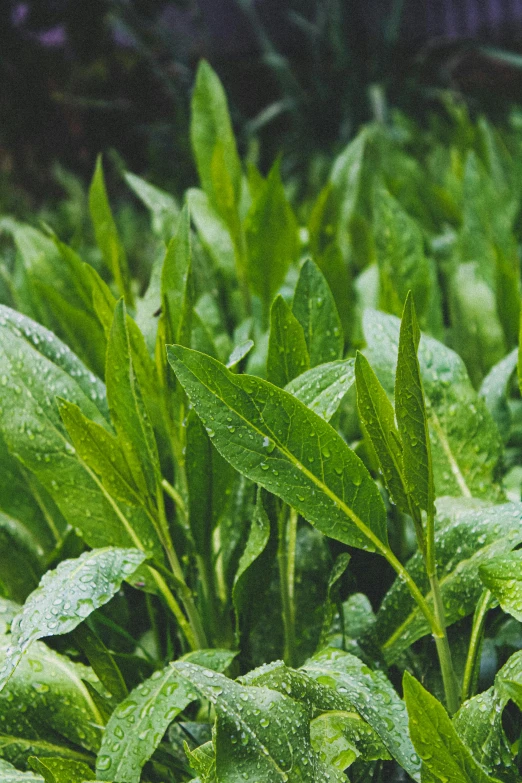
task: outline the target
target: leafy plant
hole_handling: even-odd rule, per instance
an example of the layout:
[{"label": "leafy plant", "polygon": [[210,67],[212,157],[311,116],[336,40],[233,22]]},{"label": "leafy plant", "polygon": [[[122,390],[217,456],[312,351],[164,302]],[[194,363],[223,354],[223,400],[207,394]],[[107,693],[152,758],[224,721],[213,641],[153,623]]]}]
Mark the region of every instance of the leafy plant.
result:
[{"label": "leafy plant", "polygon": [[[369,126],[333,164],[332,175],[312,206],[293,208],[276,163],[267,178],[239,159],[222,86],[208,65],[202,64],[195,87],[191,136],[202,187],[188,192],[181,210],[174,199],[128,173],[125,179],[151,212],[156,256],[145,293],[140,290],[105,189],[101,158],[88,197],[99,255],[95,266],[51,233],[4,218],[1,226],[14,239],[17,260],[8,277],[13,300],[0,305],[0,590],[0,769],[3,780],[234,783],[246,780],[285,783],[400,780],[519,781],[522,721],[521,604],[520,395],[516,383],[519,281],[515,255],[520,195],[507,150],[484,123],[446,145],[439,139],[412,158],[390,132]],[[479,290],[487,325],[479,332],[470,323]],[[420,156],[432,161],[424,187],[418,178]],[[473,334],[476,348],[457,353],[467,329]],[[498,206],[490,197],[489,185],[503,194]],[[471,290],[460,285],[473,274]]]}]

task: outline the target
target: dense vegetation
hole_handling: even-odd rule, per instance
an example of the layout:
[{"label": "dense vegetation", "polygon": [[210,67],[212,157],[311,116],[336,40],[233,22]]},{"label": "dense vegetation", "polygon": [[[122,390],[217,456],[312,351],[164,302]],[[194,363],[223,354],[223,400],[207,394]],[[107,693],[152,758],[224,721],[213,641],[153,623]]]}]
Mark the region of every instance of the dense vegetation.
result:
[{"label": "dense vegetation", "polygon": [[320,192],[311,185],[297,205],[281,180],[279,160],[266,177],[238,156],[224,92],[213,70],[201,64],[192,101],[191,142],[201,184],[178,199],[127,172],[126,183],[151,214],[150,230],[136,205],[111,212],[100,158],[87,196],[94,237],[90,235],[82,191],[69,179],[69,200],[35,226],[1,217],[3,260],[0,293],[0,772],[2,781],[150,783],[298,783],[399,780],[513,783],[521,779],[522,639],[522,407],[517,383],[520,292],[521,137],[516,125],[501,131],[452,104],[424,130],[398,114],[391,125],[367,125],[336,159]]}]

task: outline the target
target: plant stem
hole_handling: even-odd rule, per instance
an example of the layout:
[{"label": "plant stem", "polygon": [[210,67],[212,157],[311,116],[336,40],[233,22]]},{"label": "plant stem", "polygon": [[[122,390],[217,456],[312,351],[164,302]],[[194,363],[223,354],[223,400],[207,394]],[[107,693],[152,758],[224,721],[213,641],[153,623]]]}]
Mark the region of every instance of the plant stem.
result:
[{"label": "plant stem", "polygon": [[295,573],[296,551],[296,540],[297,534],[298,514],[296,510],[291,508],[288,522],[287,539],[287,587],[291,611],[291,619],[295,636]]},{"label": "plant stem", "polygon": [[185,503],[180,493],[164,478],[162,478],[161,485],[163,489],[172,499],[175,503],[178,511],[185,516],[187,512]]},{"label": "plant stem", "polygon": [[198,649],[198,645],[193,631],[174,596],[160,573],[150,566],[149,570],[159,590],[176,619],[186,638],[192,650]]},{"label": "plant stem", "polygon": [[433,597],[434,614],[442,634],[434,636],[440,665],[448,711],[452,716],[460,707],[460,696],[458,682],[454,671],[446,627],[445,615],[440,586],[437,575],[435,552],[434,521],[434,506],[431,502],[427,513],[426,532],[426,547],[425,560],[427,573]]},{"label": "plant stem", "polygon": [[464,671],[461,695],[462,702],[466,701],[472,694],[473,681],[477,667],[477,663],[480,650],[482,637],[486,616],[489,609],[492,596],[491,592],[486,589],[483,592],[475,610],[467,657]]},{"label": "plant stem", "polygon": [[[295,661],[295,616],[293,598],[290,593],[289,572],[289,553],[287,535],[287,505],[282,505],[278,518],[278,549],[277,554],[279,574],[282,608],[282,613],[284,629],[284,659],[288,666],[293,666]],[[292,579],[292,590],[293,588],[293,577]]]}]

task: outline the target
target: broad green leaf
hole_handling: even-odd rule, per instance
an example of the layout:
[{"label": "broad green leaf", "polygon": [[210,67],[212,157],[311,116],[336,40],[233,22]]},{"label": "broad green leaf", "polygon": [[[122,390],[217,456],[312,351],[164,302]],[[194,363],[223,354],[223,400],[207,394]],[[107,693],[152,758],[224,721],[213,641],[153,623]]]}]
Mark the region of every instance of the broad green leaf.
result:
[{"label": "broad green leaf", "polygon": [[419,761],[412,746],[408,730],[405,706],[383,673],[378,671],[372,671],[359,659],[348,653],[330,648],[319,652],[304,665],[301,670],[318,683],[333,689],[351,704],[378,735],[389,752],[413,778],[418,780],[419,770]]},{"label": "broad green leaf", "polygon": [[378,187],[374,195],[374,229],[376,253],[379,268],[380,288],[380,307],[385,311],[401,317],[408,292],[412,292],[419,314],[419,320],[422,327],[436,333],[440,333],[442,322],[440,310],[434,317],[430,310],[430,306],[434,300],[439,300],[436,271],[434,263],[425,257],[423,235],[418,223],[404,211],[401,206],[384,187]]},{"label": "broad green leaf", "polygon": [[[522,540],[521,520],[522,516],[522,505],[518,503],[488,506],[476,501],[456,500],[448,498],[437,501],[438,511],[435,534],[435,550],[437,558],[437,567],[445,612],[446,624],[450,625],[473,612],[483,590],[483,586],[479,576],[479,567],[494,557],[512,551]],[[396,580],[384,598],[378,613],[374,631],[386,659],[390,664],[415,641],[431,631],[413,601],[406,587]],[[432,597],[422,558],[418,552],[406,564],[407,569],[425,596],[428,604],[432,605]]]},{"label": "broad green leaf", "polygon": [[0,780],[4,783],[44,783],[44,779],[42,777],[31,772],[23,772],[18,770],[7,761],[0,759]]},{"label": "broad green leaf", "polygon": [[34,756],[29,758],[29,762],[32,768],[43,776],[45,783],[85,783],[85,781],[94,781],[95,777],[90,767],[83,762],[68,759],[50,758],[40,759]]},{"label": "broad green leaf", "polygon": [[296,318],[282,296],[278,295],[273,302],[270,313],[270,331],[267,364],[267,379],[276,386],[285,387],[289,382],[309,369],[309,356],[302,326]]},{"label": "broad green leaf", "polygon": [[286,196],[279,170],[279,164],[275,163],[262,189],[257,195],[252,204],[245,220],[245,232],[247,248],[247,275],[252,291],[260,297],[267,313],[274,296],[284,281],[289,265],[297,260],[298,248],[297,222]]},{"label": "broad green leaf", "polygon": [[210,741],[198,747],[191,751],[185,746],[185,751],[192,768],[199,776],[197,780],[203,783],[215,783],[215,752],[212,741]]},{"label": "broad green leaf", "polygon": [[131,351],[125,304],[121,299],[116,306],[107,348],[106,369],[107,394],[111,416],[120,443],[135,481],[142,492],[147,493],[154,499],[157,491],[160,471],[157,447],[149,416],[139,383],[135,373]]},{"label": "broad green leaf", "polygon": [[163,265],[161,283],[163,314],[166,325],[166,342],[174,342],[190,346],[191,318],[193,299],[193,287],[191,269],[190,219],[187,207],[184,207],[181,213],[176,234],[169,244]]},{"label": "broad green leaf", "polygon": [[[85,682],[96,684],[97,680],[89,668],[72,662],[48,648],[40,642],[36,642],[23,657],[13,676],[0,695],[0,757],[24,769],[29,756],[70,758],[88,763],[99,746],[103,720]],[[0,639],[0,661],[4,660],[8,652],[10,641],[8,636]]]},{"label": "broad green leaf", "polygon": [[443,783],[487,783],[494,780],[479,766],[459,737],[444,707],[412,676],[407,671],[404,676],[404,690],[409,719],[410,732],[416,749],[422,760],[434,779]]},{"label": "broad green leaf", "polygon": [[[138,783],[141,778],[141,769],[152,755],[163,737],[168,726],[180,712],[186,708],[197,697],[194,690],[181,675],[175,665],[171,664],[161,671],[157,671],[146,681],[135,688],[124,701],[119,704],[112,715],[105,729],[96,765],[98,779],[120,783]],[[204,650],[189,654],[186,658],[207,667],[207,671],[213,670],[224,671],[234,658],[235,653],[222,650]]]},{"label": "broad green leaf", "polygon": [[0,690],[3,688],[21,659],[24,652],[32,643],[41,638],[68,633],[78,626],[93,611],[108,602],[119,589],[123,580],[131,575],[145,559],[145,554],[139,550],[108,548],[83,553],[79,558],[62,561],[56,569],[47,572],[43,577],[38,588],[28,597],[20,613],[11,624],[11,649],[0,669]]},{"label": "broad green leaf", "polygon": [[[216,752],[216,777],[224,783],[237,783],[254,778],[259,783],[315,783],[319,769],[318,759],[311,748],[307,712],[300,704],[276,691],[258,687],[245,687],[225,677],[188,662],[178,662],[172,666],[181,675],[186,678],[197,691],[213,705],[217,715],[215,740]],[[286,740],[281,742],[281,733]]]},{"label": "broad green leaf", "polygon": [[518,550],[491,559],[481,565],[479,571],[480,577],[485,586],[491,591],[500,604],[503,610],[515,617],[518,621],[522,621],[522,551]]},{"label": "broad green leaf", "polygon": [[224,164],[229,173],[236,200],[239,196],[241,177],[241,164],[238,156],[235,139],[228,110],[226,95],[217,75],[205,60],[199,64],[192,101],[191,142],[201,183],[209,198],[219,204],[219,194],[215,192],[212,170],[212,160],[218,143],[222,146]]},{"label": "broad green leaf", "polygon": [[199,189],[192,188],[187,191],[186,197],[192,219],[196,227],[202,244],[217,268],[223,272],[227,277],[232,277],[235,273],[235,253],[234,244],[229,231],[223,220],[213,207],[207,194]]},{"label": "broad green leaf", "polygon": [[387,539],[384,505],[376,486],[360,460],[330,425],[289,394],[258,378],[235,375],[210,357],[178,346],[168,347],[169,359],[194,408],[202,420],[218,451],[240,472],[283,499],[327,535],[348,544],[371,550],[385,548]]},{"label": "broad green leaf", "polygon": [[89,192],[89,206],[96,239],[104,260],[114,279],[120,294],[124,296],[128,305],[133,306],[133,299],[131,289],[127,257],[114,220],[107,195],[104,178],[102,160],[100,155],[97,160],[95,170]]},{"label": "broad green leaf", "polygon": [[108,419],[108,410],[105,387],[103,383],[91,372],[87,368],[70,349],[49,330],[24,315],[0,304],[0,330],[24,341],[65,373],[71,376],[86,396],[98,409],[104,417]]},{"label": "broad green leaf", "polygon": [[[426,400],[436,496],[449,495],[483,497],[498,500],[501,495],[495,482],[498,463],[502,452],[498,431],[484,403],[473,389],[462,360],[456,353],[432,338],[421,335],[418,354],[421,377]],[[386,391],[393,395],[398,349],[400,322],[393,316],[369,310],[364,313],[363,326],[367,347],[365,354]]]},{"label": "broad green leaf", "polygon": [[320,364],[336,360],[342,357],[344,340],[341,324],[333,296],[323,275],[318,268],[312,261],[308,260],[302,266],[294,295],[292,307],[293,312],[303,329],[310,359],[310,366],[314,367]]},{"label": "broad green leaf", "polygon": [[259,605],[264,599],[268,585],[267,574],[270,570],[275,547],[269,545],[271,530],[270,521],[263,504],[262,490],[258,490],[256,505],[252,517],[247,540],[239,561],[233,584],[232,595],[236,616],[236,633],[246,635],[256,618]]},{"label": "broad green leaf", "polygon": [[395,406],[402,447],[402,459],[407,488],[417,506],[431,513],[434,509],[434,490],[431,449],[424,395],[417,352],[420,339],[420,334],[412,295],[409,293],[406,299],[403,317],[401,323],[395,385]]},{"label": "broad green leaf", "polygon": [[[141,510],[114,504],[100,482],[81,460],[67,438],[59,415],[55,394],[77,405],[88,418],[105,427],[107,423],[92,400],[77,383],[73,371],[69,374],[36,350],[29,341],[0,325],[0,378],[2,382],[2,405],[0,409],[0,427],[9,451],[34,475],[47,491],[67,521],[78,530],[91,547],[101,547],[109,545],[126,547],[133,546],[155,552],[161,559],[162,550],[151,522]],[[95,390],[92,395],[99,398]]]},{"label": "broad green leaf", "polygon": [[481,384],[479,395],[483,398],[488,409],[498,428],[504,442],[509,438],[511,423],[511,415],[508,404],[509,383],[517,365],[518,349],[515,349],[494,365]]},{"label": "broad green leaf", "polygon": [[286,385],[285,390],[293,395],[319,416],[328,421],[334,416],[345,396],[352,386],[355,380],[354,359],[349,359],[321,364],[303,373]]},{"label": "broad green leaf", "polygon": [[131,473],[120,444],[115,436],[104,427],[88,419],[78,406],[63,399],[57,397],[57,403],[62,420],[72,444],[81,460],[99,476],[108,493],[113,497],[131,505],[140,505],[142,501],[139,494],[139,490]]},{"label": "broad green leaf", "polygon": [[[324,763],[331,765],[341,773],[345,770],[359,757],[366,761],[391,758],[382,742],[371,728],[357,713],[344,711],[330,711],[321,714],[310,722],[310,731],[312,747]],[[339,779],[341,783],[347,779],[342,775]]]},{"label": "broad green leaf", "polygon": [[140,177],[130,172],[124,172],[124,179],[135,194],[150,211],[152,216],[152,225],[154,232],[168,242],[176,230],[180,210],[175,198],[170,194],[152,185]]},{"label": "broad green leaf", "polygon": [[355,363],[355,368],[358,410],[361,422],[372,444],[379,463],[380,468],[393,501],[402,512],[410,514],[410,509],[404,479],[403,451],[398,430],[395,423],[394,408],[367,360],[362,354],[358,352]]},{"label": "broad green leaf", "polygon": [[27,596],[37,585],[43,569],[43,550],[27,525],[7,515],[0,511],[0,593],[7,596],[15,601],[23,601]]}]

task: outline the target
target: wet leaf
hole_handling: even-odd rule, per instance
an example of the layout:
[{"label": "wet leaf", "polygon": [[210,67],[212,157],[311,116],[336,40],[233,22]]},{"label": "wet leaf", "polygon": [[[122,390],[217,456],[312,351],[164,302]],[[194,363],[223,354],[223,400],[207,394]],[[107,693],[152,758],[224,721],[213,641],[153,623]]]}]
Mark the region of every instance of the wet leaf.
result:
[{"label": "wet leaf", "polygon": [[349,359],[321,364],[303,373],[286,385],[285,390],[292,394],[315,413],[328,422],[334,416],[345,396],[353,385],[355,378],[354,359]]},{"label": "wet leaf", "polygon": [[504,442],[508,441],[511,425],[511,415],[508,404],[509,383],[517,365],[518,349],[515,349],[493,366],[482,382],[479,394],[483,398],[488,409],[498,428]]},{"label": "wet leaf", "polygon": [[270,331],[267,364],[267,379],[276,386],[284,387],[295,378],[309,369],[309,360],[308,351],[302,327],[283,298],[279,294],[273,301],[270,313]]},{"label": "wet leaf", "polygon": [[[152,755],[159,744],[169,725],[197,696],[194,690],[174,665],[170,664],[161,671],[157,671],[146,681],[138,686],[118,706],[110,718],[104,733],[96,764],[97,777],[101,780],[112,781],[116,783],[138,783],[141,778],[141,769]],[[213,670],[224,671],[234,658],[235,653],[222,650],[204,650],[188,654],[185,658]]]},{"label": "wet leaf", "polygon": [[501,556],[490,559],[481,565],[479,571],[480,577],[485,586],[492,592],[504,611],[514,616],[517,620],[522,621],[522,551],[518,550]]},{"label": "wet leaf", "polygon": [[307,260],[301,268],[293,299],[292,310],[303,329],[310,359],[310,368],[342,358],[344,344],[343,331],[333,296],[324,276],[313,261]]},{"label": "wet leaf", "polygon": [[51,758],[39,759],[33,756],[29,758],[29,762],[32,768],[43,776],[45,783],[83,783],[95,780],[94,772],[85,763],[68,759]]},{"label": "wet leaf", "polygon": [[7,761],[0,759],[0,780],[4,783],[44,783],[44,779],[42,777],[31,772],[23,772],[18,770]]},{"label": "wet leaf", "polygon": [[202,354],[176,346],[167,348],[169,359],[193,406],[205,425],[217,449],[241,473],[280,497],[330,537],[366,549],[386,546],[386,521],[382,501],[377,488],[360,460],[330,426],[291,395],[255,377],[234,375],[216,361]]},{"label": "wet leaf", "polygon": [[73,630],[96,609],[108,602],[119,589],[123,580],[131,575],[145,559],[145,554],[139,550],[107,548],[86,552],[76,559],[62,561],[58,567],[44,575],[39,586],[27,599],[21,611],[11,624],[10,650],[0,669],[0,690],[3,688],[21,659],[22,655],[33,642],[44,637],[67,633]]}]

